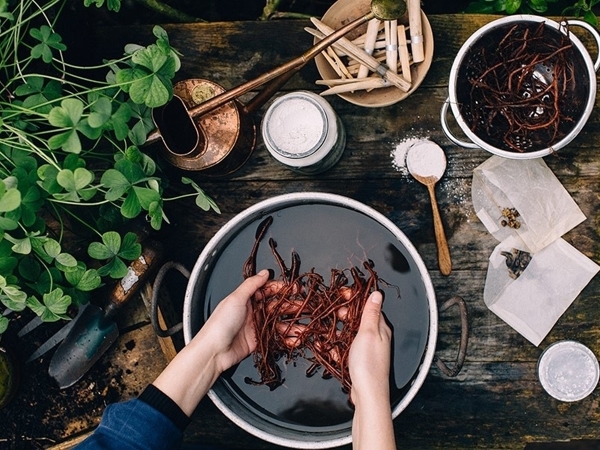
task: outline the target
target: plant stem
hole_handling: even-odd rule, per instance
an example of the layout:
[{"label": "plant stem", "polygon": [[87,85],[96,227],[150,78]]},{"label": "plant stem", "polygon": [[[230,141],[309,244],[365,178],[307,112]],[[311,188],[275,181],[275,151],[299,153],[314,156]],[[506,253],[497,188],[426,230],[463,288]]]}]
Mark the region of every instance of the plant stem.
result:
[{"label": "plant stem", "polygon": [[87,70],[95,70],[110,67],[110,65],[124,62],[128,61],[131,57],[131,55],[126,55],[119,59],[111,60],[109,62],[94,66],[80,66],[67,63],[64,63],[63,66],[70,69]]},{"label": "plant stem", "polygon": [[260,20],[269,20],[273,14],[277,13],[281,0],[267,0],[264,9],[263,7],[263,12],[259,19]]},{"label": "plant stem", "polygon": [[[101,233],[92,226],[75,214],[67,208],[61,207],[62,210],[90,230],[96,234],[101,237],[102,235]],[[69,203],[67,202],[62,202],[54,199],[50,200],[54,203]],[[57,213],[57,216],[60,216],[60,213],[55,209]],[[104,201],[106,202],[98,203],[98,205],[108,202]],[[86,205],[92,205],[92,203],[86,203]],[[62,231],[62,226],[61,229]]]},{"label": "plant stem", "polygon": [[136,1],[144,6],[169,18],[173,19],[177,22],[206,22],[206,20],[192,16],[181,11],[158,0],[134,0]]},{"label": "plant stem", "polygon": [[51,158],[48,154],[50,152],[46,152],[38,148],[28,137],[27,133],[25,133],[21,130],[17,128],[11,126],[7,123],[4,123],[4,125],[8,130],[16,135],[21,141],[27,143],[28,147],[22,149],[28,149],[49,164],[60,170],[61,168],[56,161]]},{"label": "plant stem", "polygon": [[196,192],[192,193],[190,193],[177,196],[168,198],[162,198],[163,202],[178,200],[185,198],[198,196],[198,193]]}]

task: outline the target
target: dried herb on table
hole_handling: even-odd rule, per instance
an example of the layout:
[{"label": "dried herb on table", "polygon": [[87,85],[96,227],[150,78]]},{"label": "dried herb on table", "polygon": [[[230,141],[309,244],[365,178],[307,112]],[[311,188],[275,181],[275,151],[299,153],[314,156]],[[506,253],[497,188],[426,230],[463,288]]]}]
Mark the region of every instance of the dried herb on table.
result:
[{"label": "dried herb on table", "polygon": [[486,142],[498,148],[518,152],[534,151],[550,147],[568,134],[574,127],[584,111],[588,85],[585,67],[574,49],[567,29],[560,31],[541,23],[537,24],[519,23],[510,27],[502,27],[480,38],[483,43],[476,42],[465,57],[463,84],[457,88],[463,93],[460,102],[461,112],[474,133]]},{"label": "dried herb on table", "polygon": [[518,219],[520,216],[519,212],[514,208],[502,208],[502,216],[501,225],[504,227],[508,226],[509,228],[520,229],[521,223]]},{"label": "dried herb on table", "polygon": [[501,255],[505,257],[509,275],[511,278],[516,279],[521,275],[531,261],[532,257],[530,253],[514,248],[510,252],[506,251],[502,251]]}]

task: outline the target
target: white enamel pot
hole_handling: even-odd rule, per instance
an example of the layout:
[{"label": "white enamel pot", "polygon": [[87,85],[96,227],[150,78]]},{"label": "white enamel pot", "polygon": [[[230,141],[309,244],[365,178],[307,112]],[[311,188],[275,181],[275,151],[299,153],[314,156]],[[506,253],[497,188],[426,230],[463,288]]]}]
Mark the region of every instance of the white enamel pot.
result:
[{"label": "white enamel pot", "polygon": [[[566,146],[577,136],[587,122],[595,103],[597,87],[596,73],[600,67],[600,54],[593,60],[582,42],[571,32],[567,33],[573,45],[572,58],[579,61],[578,70],[575,74],[578,83],[586,83],[586,89],[581,99],[584,103],[579,114],[569,132],[545,148],[536,148],[522,152],[514,151],[490,143],[482,133],[477,134],[471,129],[471,125],[465,117],[461,105],[465,103],[464,84],[460,87],[465,77],[465,65],[468,60],[471,49],[478,45],[482,45],[483,40],[489,38],[490,34],[517,24],[539,24],[544,21],[546,27],[558,33],[566,33],[570,27],[581,27],[588,31],[596,42],[597,46],[600,50],[600,34],[592,25],[580,20],[569,20],[559,23],[547,18],[533,15],[515,15],[501,18],[493,21],[480,28],[462,45],[451,67],[449,78],[449,95],[441,109],[441,125],[447,137],[456,144],[464,148],[483,149],[493,154],[512,159],[531,159],[546,156]],[[467,139],[457,137],[450,128],[448,121],[449,108],[456,122]]]},{"label": "white enamel pot", "polygon": [[[166,336],[182,328],[177,326],[165,331],[158,325],[157,298],[164,273],[171,268],[176,268],[189,278],[184,298],[183,329],[185,344],[189,343],[221,300],[243,281],[242,270],[254,244],[257,227],[268,216],[274,217],[264,241],[271,237],[276,240],[278,252],[289,263],[291,249],[297,251],[301,259],[300,273],[314,269],[328,281],[331,268],[344,268],[348,264],[358,267],[361,261],[370,260],[376,273],[390,285],[379,284],[385,298],[383,310],[393,330],[393,342],[390,381],[390,399],[394,419],[406,409],[424,383],[433,361],[448,377],[457,375],[465,359],[468,331],[465,301],[456,296],[440,306],[440,312],[456,304],[461,310],[461,341],[456,364],[451,369],[434,356],[438,330],[438,309],[432,283],[426,267],[415,247],[397,226],[383,215],[367,205],[343,196],[314,192],[301,192],[278,196],[262,201],[238,214],[225,224],[207,244],[199,256],[191,273],[176,263],[168,263],[159,271],[154,285],[151,318],[158,336]],[[285,382],[272,391],[266,386],[250,385],[246,380],[259,378],[251,355],[220,377],[207,395],[227,418],[249,433],[264,440],[287,448],[316,449],[337,447],[350,443],[353,408],[338,380],[306,375],[307,361],[301,358],[289,363],[279,361]],[[259,247],[257,254],[257,270],[270,267],[278,277],[279,269],[266,242]]]}]

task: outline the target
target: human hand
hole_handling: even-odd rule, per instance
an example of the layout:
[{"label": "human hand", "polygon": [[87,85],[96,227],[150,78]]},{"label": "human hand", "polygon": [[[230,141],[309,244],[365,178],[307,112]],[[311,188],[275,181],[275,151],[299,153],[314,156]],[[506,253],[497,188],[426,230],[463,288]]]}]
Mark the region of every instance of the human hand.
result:
[{"label": "human hand", "polygon": [[186,415],[190,416],[200,401],[222,372],[239,362],[253,351],[256,345],[252,315],[251,298],[267,281],[270,275],[266,269],[258,274],[246,279],[238,288],[219,303],[205,324],[190,342],[175,357],[153,383],[160,390],[172,399]]},{"label": "human hand", "polygon": [[263,270],[256,275],[248,278],[239,287],[219,303],[200,331],[191,342],[201,342],[201,345],[210,347],[211,353],[214,357],[217,370],[222,372],[238,363],[252,352],[256,346],[255,333],[252,316],[251,298],[267,281],[269,277],[269,270]]},{"label": "human hand", "polygon": [[376,291],[370,295],[364,307],[358,332],[351,346],[349,356],[349,370],[352,383],[351,392],[351,399],[355,406],[355,411],[352,428],[353,450],[362,450],[376,448],[382,450],[392,450],[396,448],[392,419],[392,415],[389,394],[389,382],[391,339],[391,331],[387,324],[381,311],[382,301],[382,294]]},{"label": "human hand", "polygon": [[375,291],[369,297],[364,307],[358,332],[350,348],[348,364],[352,383],[351,394],[351,400],[357,406],[363,399],[378,400],[389,402],[389,382],[391,339],[392,334],[381,310],[383,298],[381,292]]}]

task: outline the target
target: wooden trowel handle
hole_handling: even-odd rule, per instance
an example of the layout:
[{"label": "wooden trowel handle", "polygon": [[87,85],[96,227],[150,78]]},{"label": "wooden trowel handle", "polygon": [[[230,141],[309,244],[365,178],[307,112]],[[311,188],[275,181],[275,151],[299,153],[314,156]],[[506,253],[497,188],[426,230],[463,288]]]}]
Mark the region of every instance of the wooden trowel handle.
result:
[{"label": "wooden trowel handle", "polygon": [[115,311],[135,294],[143,282],[148,276],[152,269],[157,266],[155,263],[162,257],[163,245],[156,241],[151,240],[143,243],[142,254],[129,265],[128,272],[117,284],[111,294],[105,313],[108,316],[112,315]]}]

